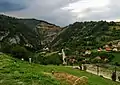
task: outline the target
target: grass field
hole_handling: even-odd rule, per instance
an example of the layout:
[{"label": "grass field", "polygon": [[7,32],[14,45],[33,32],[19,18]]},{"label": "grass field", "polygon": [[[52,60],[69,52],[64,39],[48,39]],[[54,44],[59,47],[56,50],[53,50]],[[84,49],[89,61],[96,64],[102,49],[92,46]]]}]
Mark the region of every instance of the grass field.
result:
[{"label": "grass field", "polygon": [[120,53],[114,53],[112,54],[116,57],[113,59],[113,62],[120,62]]},{"label": "grass field", "polygon": [[[37,64],[30,64],[27,62],[21,61],[17,59],[15,59],[6,55],[0,55],[0,85],[66,85],[66,83],[64,82],[62,82],[56,79],[55,78],[51,73],[52,69],[53,70],[57,72],[61,72],[68,73],[74,75],[78,77],[84,76],[88,77],[88,85],[120,85],[120,83],[114,82],[110,80],[106,79],[103,78],[86,72],[73,69],[69,67],[60,66],[56,66],[50,65],[45,66]],[[50,75],[46,75],[45,73],[50,73]]]}]

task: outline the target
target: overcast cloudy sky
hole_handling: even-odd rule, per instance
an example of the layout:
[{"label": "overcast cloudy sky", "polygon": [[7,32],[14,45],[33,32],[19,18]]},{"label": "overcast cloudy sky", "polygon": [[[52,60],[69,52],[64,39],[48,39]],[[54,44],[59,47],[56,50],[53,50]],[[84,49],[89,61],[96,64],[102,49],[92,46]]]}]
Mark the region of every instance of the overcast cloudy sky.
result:
[{"label": "overcast cloudy sky", "polygon": [[120,4],[119,6],[120,0],[0,0],[0,13],[2,13],[13,16],[17,17],[30,18],[35,18],[45,20],[52,23],[63,26],[67,25],[76,21],[96,20],[116,20],[114,21],[120,20]]}]

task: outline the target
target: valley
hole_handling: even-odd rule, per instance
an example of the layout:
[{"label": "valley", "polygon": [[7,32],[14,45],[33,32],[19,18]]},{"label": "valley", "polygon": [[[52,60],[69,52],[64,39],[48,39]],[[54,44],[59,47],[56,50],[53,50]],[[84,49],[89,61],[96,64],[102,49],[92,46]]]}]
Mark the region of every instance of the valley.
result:
[{"label": "valley", "polygon": [[[98,21],[80,22],[76,22],[67,26],[63,27],[58,26],[54,24],[52,24],[46,21],[34,19],[19,19],[17,18],[4,15],[0,15],[0,84],[3,85],[59,85],[119,85],[120,72],[120,24],[117,22]],[[97,70],[98,71],[97,67],[96,66],[100,67],[100,70],[101,74],[97,75],[96,74]],[[111,77],[115,72],[115,76],[113,80],[113,82]],[[82,69],[81,68],[82,65],[86,66],[86,68]],[[74,65],[79,67],[79,69],[77,68],[73,69]],[[81,84],[79,83],[82,82]]]}]

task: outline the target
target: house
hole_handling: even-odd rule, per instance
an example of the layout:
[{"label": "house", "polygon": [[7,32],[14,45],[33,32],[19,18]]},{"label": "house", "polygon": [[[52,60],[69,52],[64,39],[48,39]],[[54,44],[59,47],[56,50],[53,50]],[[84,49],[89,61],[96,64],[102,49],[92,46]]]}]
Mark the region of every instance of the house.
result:
[{"label": "house", "polygon": [[105,45],[105,48],[109,47],[109,45]]},{"label": "house", "polygon": [[85,53],[86,54],[90,55],[91,53],[91,51],[90,50],[86,50]]},{"label": "house", "polygon": [[99,47],[98,52],[101,52],[102,50],[102,48],[100,48]]},{"label": "house", "polygon": [[120,42],[118,42],[118,46],[120,46]]},{"label": "house", "polygon": [[114,51],[118,51],[118,49],[116,48],[111,49]]},{"label": "house", "polygon": [[104,60],[105,62],[109,61],[106,57]]},{"label": "house", "polygon": [[101,58],[102,57],[98,56],[94,59],[99,60],[101,60]]},{"label": "house", "polygon": [[115,48],[118,46],[116,45],[111,46],[114,48]]},{"label": "house", "polygon": [[104,48],[107,50],[105,51],[109,51],[113,50],[109,47]]},{"label": "house", "polygon": [[49,50],[48,46],[47,48],[43,48],[43,51],[49,51]]}]

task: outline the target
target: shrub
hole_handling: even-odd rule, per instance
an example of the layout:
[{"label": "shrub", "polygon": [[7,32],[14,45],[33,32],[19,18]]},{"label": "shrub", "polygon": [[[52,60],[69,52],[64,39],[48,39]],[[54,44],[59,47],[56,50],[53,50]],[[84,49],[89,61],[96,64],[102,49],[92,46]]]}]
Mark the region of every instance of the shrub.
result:
[{"label": "shrub", "polygon": [[0,49],[0,51],[6,53],[10,53],[10,51],[12,47],[12,45],[9,45],[5,43],[4,45],[3,43]]},{"label": "shrub", "polygon": [[51,64],[56,65],[62,64],[62,57],[57,54],[59,53],[54,53],[50,55],[47,55],[46,57],[46,53],[44,54],[39,53],[37,54],[33,57],[34,61],[34,62],[39,63],[45,65]]},{"label": "shrub", "polygon": [[103,78],[103,75],[101,75],[99,76]]},{"label": "shrub", "polygon": [[47,64],[51,64],[56,65],[62,64],[62,62],[61,57],[57,54],[53,54],[49,56],[46,56],[45,58],[45,62],[43,63]]},{"label": "shrub", "polygon": [[11,54],[15,57],[20,59],[23,58],[26,60],[28,60],[29,56],[30,56],[30,52],[24,47],[18,46],[20,45],[16,45],[14,46],[13,46],[11,50]]},{"label": "shrub", "polygon": [[120,63],[119,62],[115,62],[114,65],[119,66],[120,66]]}]

